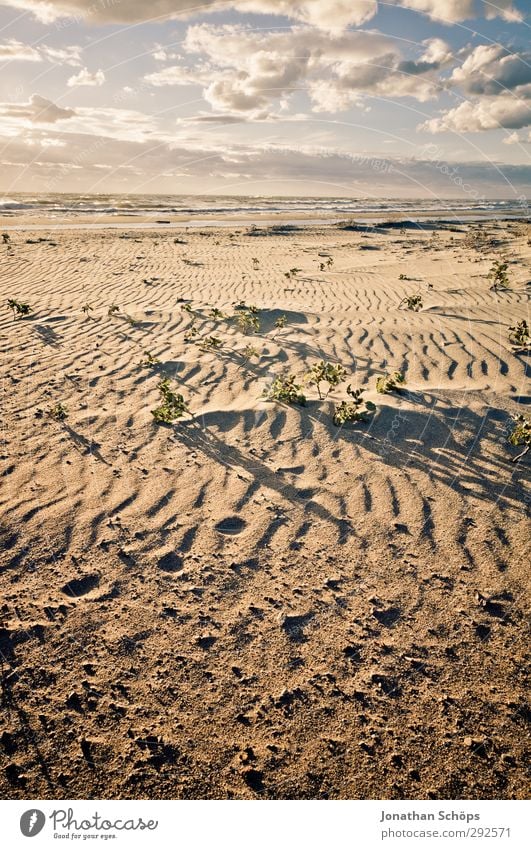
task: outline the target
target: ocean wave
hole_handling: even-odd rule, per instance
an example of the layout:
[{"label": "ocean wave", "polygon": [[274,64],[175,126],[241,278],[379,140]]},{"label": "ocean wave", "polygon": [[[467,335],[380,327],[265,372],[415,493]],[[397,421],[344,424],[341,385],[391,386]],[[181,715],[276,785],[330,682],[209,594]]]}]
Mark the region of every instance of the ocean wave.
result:
[{"label": "ocean wave", "polygon": [[508,199],[472,201],[468,199],[397,199],[290,197],[197,196],[145,195],[64,195],[52,194],[32,195],[15,193],[0,198],[0,213],[19,215],[36,213],[43,217],[96,215],[106,217],[125,215],[130,216],[150,216],[187,215],[192,216],[219,215],[249,215],[293,213],[301,213],[349,215],[418,215],[438,213],[451,214],[468,213],[525,215],[526,210],[520,203]]}]

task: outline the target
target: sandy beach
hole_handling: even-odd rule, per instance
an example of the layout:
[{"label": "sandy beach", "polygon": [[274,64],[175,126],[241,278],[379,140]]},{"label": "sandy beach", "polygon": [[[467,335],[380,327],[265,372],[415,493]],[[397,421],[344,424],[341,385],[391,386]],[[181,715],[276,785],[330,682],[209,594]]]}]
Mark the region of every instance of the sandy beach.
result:
[{"label": "sandy beach", "polygon": [[[507,443],[513,415],[528,412],[527,354],[512,352],[507,328],[529,317],[530,233],[523,222],[493,221],[421,228],[312,226],[284,229],[235,222],[233,227],[70,230],[10,231],[1,250],[2,426],[1,468],[2,716],[0,722],[0,791],[2,798],[438,799],[525,798],[529,716],[527,654],[529,457],[511,463],[520,450]],[[333,424],[332,414],[351,386],[377,407],[366,423]],[[348,376],[323,399],[303,376],[318,360],[343,365]],[[190,410],[169,426],[154,420],[164,378]],[[282,373],[294,374],[307,399],[305,407],[263,398]],[[402,392],[376,393],[376,377],[398,371],[406,377]],[[488,272],[497,259],[507,261],[510,290],[494,291]],[[14,321],[7,298],[29,304],[31,313]],[[403,298],[421,294],[420,311],[398,308]],[[256,328],[236,318],[250,309]]]}]

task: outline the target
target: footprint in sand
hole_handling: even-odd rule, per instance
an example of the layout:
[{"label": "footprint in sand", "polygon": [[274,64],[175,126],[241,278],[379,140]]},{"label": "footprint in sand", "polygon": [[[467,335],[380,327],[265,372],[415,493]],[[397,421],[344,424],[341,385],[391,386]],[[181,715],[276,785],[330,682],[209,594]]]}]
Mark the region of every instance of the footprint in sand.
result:
[{"label": "footprint in sand", "polygon": [[97,587],[100,581],[100,576],[93,574],[71,580],[60,589],[66,595],[70,597],[80,597],[86,595]]},{"label": "footprint in sand", "polygon": [[231,535],[235,535],[241,533],[245,528],[247,523],[244,520],[237,516],[230,516],[232,517],[227,517],[221,520],[215,525],[215,529],[220,533]]},{"label": "footprint in sand", "polygon": [[158,567],[163,571],[173,573],[181,570],[183,567],[182,559],[178,554],[172,551],[169,551],[160,557],[157,562]]}]

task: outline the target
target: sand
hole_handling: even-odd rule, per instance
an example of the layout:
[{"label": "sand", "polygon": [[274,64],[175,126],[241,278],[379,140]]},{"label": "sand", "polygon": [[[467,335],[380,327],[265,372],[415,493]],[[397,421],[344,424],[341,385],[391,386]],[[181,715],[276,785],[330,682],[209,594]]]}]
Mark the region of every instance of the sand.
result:
[{"label": "sand", "polygon": [[[357,231],[324,226],[287,231],[235,229],[11,232],[11,246],[0,245],[2,369],[3,375],[1,474],[2,710],[0,725],[0,792],[3,798],[523,798],[526,793],[527,696],[525,611],[528,607],[527,457],[515,465],[507,440],[512,414],[526,411],[525,355],[511,352],[506,328],[527,316],[530,245],[524,224],[486,222],[477,247],[467,235],[477,224],[450,229]],[[348,397],[343,383],[322,402],[308,385],[306,408],[263,401],[261,394],[284,368],[300,376],[320,358],[341,363],[378,409],[370,423],[334,427],[329,415],[335,403]],[[193,412],[168,428],[152,420],[164,375]],[[231,315],[240,298],[260,308],[260,332],[246,336],[231,322],[210,320],[213,306]],[[375,378],[386,371],[403,370],[408,383],[401,395],[375,393]],[[506,255],[512,291],[494,292],[486,276],[495,258]],[[220,351],[205,351],[183,338],[194,320],[182,303],[191,304],[200,335],[222,339]],[[31,304],[31,316],[15,321],[4,305],[10,296]],[[396,308],[402,297],[420,291],[424,303],[420,313]],[[250,343],[261,355],[244,364],[240,353]],[[60,402],[68,417],[57,421],[46,412]],[[161,363],[141,367],[148,351]],[[285,314],[287,327],[275,329],[275,319]]]}]

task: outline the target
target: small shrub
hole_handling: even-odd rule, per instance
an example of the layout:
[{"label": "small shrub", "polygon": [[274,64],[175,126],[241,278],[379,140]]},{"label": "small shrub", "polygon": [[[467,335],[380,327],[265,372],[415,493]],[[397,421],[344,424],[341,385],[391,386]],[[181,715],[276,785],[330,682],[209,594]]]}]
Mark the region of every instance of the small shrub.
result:
[{"label": "small shrub", "polygon": [[89,312],[93,311],[93,307],[89,304],[87,303],[83,305],[81,309],[84,314],[88,317],[89,316]]},{"label": "small shrub", "polygon": [[51,407],[47,409],[47,414],[52,418],[57,421],[64,421],[69,415],[67,407],[60,402],[57,402]]},{"label": "small shrub", "polygon": [[334,408],[333,421],[335,425],[339,426],[349,422],[367,422],[376,410],[376,405],[369,401],[365,401],[362,397],[364,390],[360,389],[352,390],[350,383],[347,388],[347,392],[353,400],[349,401],[343,401]]},{"label": "small shrub", "polygon": [[113,304],[108,307],[108,316],[112,316],[120,312],[120,310],[119,306]]},{"label": "small shrub", "polygon": [[260,328],[260,322],[257,313],[250,310],[244,310],[236,313],[234,318],[240,330],[246,334],[250,332],[258,332]]},{"label": "small shrub", "polygon": [[474,230],[470,229],[466,234],[463,240],[463,245],[468,249],[474,249],[480,251],[485,245],[485,237],[484,233],[480,230]]},{"label": "small shrub", "polygon": [[402,299],[398,306],[399,310],[405,304],[409,310],[414,311],[419,311],[423,306],[423,302],[421,294],[415,294],[417,295],[407,296]]},{"label": "small shrub", "polygon": [[198,343],[200,349],[204,351],[218,350],[222,347],[223,343],[221,339],[217,337],[211,336],[207,336]]},{"label": "small shrub", "polygon": [[296,277],[296,276],[302,269],[294,267],[289,270],[289,271],[284,273],[284,276],[289,280],[291,280]]},{"label": "small shrub", "polygon": [[189,412],[189,410],[182,394],[172,392],[169,378],[164,378],[159,382],[158,387],[162,402],[159,407],[151,411],[155,421],[158,423],[164,423],[169,424]]},{"label": "small shrub", "polygon": [[260,311],[258,307],[252,304],[248,305],[242,300],[241,300],[234,305],[235,311],[240,311],[249,312],[254,315],[259,315]]},{"label": "small shrub", "polygon": [[248,362],[254,357],[258,358],[260,357],[260,353],[257,348],[249,344],[240,352],[238,352],[242,359],[244,364]]},{"label": "small shrub", "polygon": [[526,455],[530,449],[531,445],[531,418],[530,418],[521,414],[513,417],[514,424],[513,429],[508,438],[509,443],[514,446],[525,446],[523,451],[512,460],[512,462],[516,462]]},{"label": "small shrub", "polygon": [[189,329],[185,332],[184,336],[184,340],[185,342],[189,342],[193,341],[198,334],[199,332],[195,324],[192,324]]},{"label": "small shrub", "polygon": [[141,368],[156,368],[162,362],[156,357],[155,357],[148,351],[144,359],[140,363]]},{"label": "small shrub", "polygon": [[276,328],[276,332],[274,333],[272,338],[275,338],[279,331],[285,328],[287,323],[287,318],[285,315],[281,315],[275,320],[274,327]]},{"label": "small shrub", "polygon": [[507,276],[508,263],[500,260],[495,260],[488,274],[488,279],[493,280],[493,284],[490,289],[494,291],[502,290],[506,290],[510,288],[508,274]]},{"label": "small shrub", "polygon": [[252,261],[254,270],[258,270],[259,266],[259,259],[257,258],[252,258]]},{"label": "small shrub", "polygon": [[210,311],[210,317],[215,320],[222,320],[226,318],[227,317],[221,310],[216,307],[213,307]]},{"label": "small shrub", "polygon": [[189,314],[193,314],[194,312],[193,308],[192,308],[191,304],[187,303],[181,305],[181,309],[189,313]]},{"label": "small shrub", "polygon": [[306,406],[306,398],[303,392],[300,384],[296,383],[296,376],[291,374],[276,377],[273,382],[270,388],[264,391],[263,396],[268,400],[272,400],[302,406]]},{"label": "small shrub", "polygon": [[377,378],[376,385],[377,392],[381,394],[386,394],[394,391],[399,392],[401,391],[406,382],[405,376],[400,372],[396,371],[391,375],[388,374]]},{"label": "small shrub", "polygon": [[335,387],[345,380],[347,373],[343,366],[339,364],[333,364],[322,360],[312,365],[305,378],[310,385],[316,385],[320,400],[323,398],[320,387],[321,382],[325,382],[329,384],[327,396],[331,389]]},{"label": "small shrub", "polygon": [[11,240],[9,234],[4,232],[2,235],[3,243],[5,244],[9,244]]},{"label": "small shrub", "polygon": [[29,315],[30,312],[32,312],[32,308],[27,303],[19,301],[15,299],[8,299],[7,304],[7,308],[11,309],[13,313],[13,319],[16,320],[18,315],[18,317],[23,317]]},{"label": "small shrub", "polygon": [[407,281],[411,279],[406,274],[400,273],[398,279],[401,280],[405,280]]},{"label": "small shrub", "polygon": [[514,326],[509,327],[509,340],[513,348],[513,352],[525,352],[531,350],[531,337],[528,325],[526,320],[522,320]]}]

